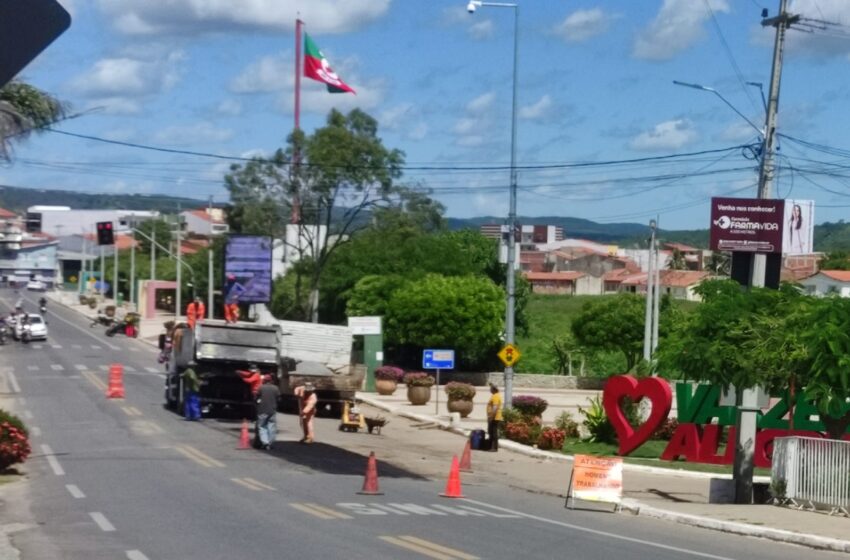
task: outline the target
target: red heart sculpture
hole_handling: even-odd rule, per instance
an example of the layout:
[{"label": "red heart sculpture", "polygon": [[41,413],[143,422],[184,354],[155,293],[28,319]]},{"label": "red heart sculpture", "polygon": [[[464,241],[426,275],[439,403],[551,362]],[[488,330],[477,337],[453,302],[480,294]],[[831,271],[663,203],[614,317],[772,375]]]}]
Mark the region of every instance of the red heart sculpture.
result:
[{"label": "red heart sculpture", "polygon": [[[654,431],[666,420],[672,405],[672,391],[666,380],[655,377],[643,378],[639,380],[629,375],[611,376],[606,383],[603,390],[603,405],[609,420],[617,435],[619,443],[619,455],[627,455],[648,440]],[[627,397],[636,402],[645,397],[651,401],[651,412],[649,418],[636,430],[629,424],[621,408],[622,400]]]}]

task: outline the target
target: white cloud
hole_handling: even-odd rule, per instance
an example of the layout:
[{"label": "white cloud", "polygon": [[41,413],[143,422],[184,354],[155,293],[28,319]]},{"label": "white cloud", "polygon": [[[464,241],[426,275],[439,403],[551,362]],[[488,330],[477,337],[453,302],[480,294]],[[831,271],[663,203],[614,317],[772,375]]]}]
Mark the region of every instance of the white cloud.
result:
[{"label": "white cloud", "polygon": [[569,42],[582,42],[607,31],[614,16],[606,14],[600,9],[597,8],[588,10],[578,10],[569,15],[565,20],[554,28],[554,33]]},{"label": "white cloud", "polygon": [[488,92],[474,99],[467,104],[467,110],[472,113],[483,113],[491,108],[495,99],[495,92]]},{"label": "white cloud", "polygon": [[201,143],[217,143],[224,142],[233,137],[233,130],[219,128],[207,121],[202,121],[193,124],[177,125],[170,126],[158,132],[154,136],[154,141],[161,144],[176,145],[191,145]]},{"label": "white cloud", "polygon": [[674,150],[678,149],[695,141],[697,136],[692,123],[686,119],[678,119],[660,123],[654,126],[653,130],[641,133],[631,141],[629,145],[632,149],[641,151]]},{"label": "white cloud", "polygon": [[[703,25],[711,16],[704,2],[693,0],[665,0],[659,12],[647,28],[639,34],[634,43],[633,55],[637,58],[656,60],[666,60],[672,58],[698,41],[704,36]],[[727,0],[707,0],[715,13],[731,11]]]},{"label": "white cloud", "polygon": [[215,32],[242,31],[246,32],[257,31],[279,32],[293,30],[297,16],[310,23],[310,32],[318,34],[340,33],[353,31],[381,17],[388,11],[390,0],[310,0],[305,2],[297,0],[235,0],[96,0],[100,10],[113,21],[114,26],[123,33],[133,35],[177,34],[186,35]]},{"label": "white cloud", "polygon": [[478,122],[476,119],[468,118],[461,118],[454,124],[453,130],[456,134],[461,135],[468,135],[475,132],[478,127]]},{"label": "white cloud", "polygon": [[725,141],[734,142],[743,142],[754,139],[758,134],[748,123],[737,121],[730,125],[720,133],[720,139]]},{"label": "white cloud", "polygon": [[477,21],[468,27],[468,33],[473,39],[480,40],[487,39],[493,37],[495,32],[495,28],[492,20],[488,19]]},{"label": "white cloud", "polygon": [[294,66],[292,52],[265,56],[248,66],[235,78],[231,81],[230,90],[236,93],[260,93],[279,92],[285,90],[291,90],[294,84]]},{"label": "white cloud", "polygon": [[89,99],[86,109],[101,108],[109,114],[134,114],[141,111],[142,102],[147,99],[172,88],[179,80],[181,63],[184,57],[182,50],[168,53],[164,58],[151,60],[126,56],[100,59],[87,70],[70,81],[70,89]]},{"label": "white cloud", "polygon": [[[325,116],[332,109],[336,109],[342,112],[347,112],[356,108],[368,110],[381,106],[384,98],[385,87],[382,81],[377,80],[367,83],[346,79],[343,73],[343,80],[356,90],[357,94],[345,93],[329,93],[324,84],[311,80],[302,80],[301,111],[318,113]],[[291,111],[293,104],[292,91],[287,91],[280,97],[279,106],[285,111]]]},{"label": "white cloud", "polygon": [[414,140],[421,140],[426,136],[429,128],[413,103],[403,103],[383,110],[378,116],[378,121],[382,129],[400,132],[405,137]]},{"label": "white cloud", "polygon": [[232,99],[225,99],[218,104],[216,108],[216,112],[222,115],[231,116],[239,116],[242,112],[243,108],[241,103],[239,101]]},{"label": "white cloud", "polygon": [[546,116],[553,105],[551,97],[547,94],[545,94],[534,104],[520,108],[519,113],[520,118],[527,119],[539,119]]},{"label": "white cloud", "polygon": [[[799,14],[804,17],[830,22],[838,25],[823,24],[827,29],[816,30],[812,33],[790,32],[786,35],[788,43],[787,52],[798,52],[802,51],[815,55],[838,56],[850,56],[850,43],[845,32],[846,28],[850,26],[850,11],[846,0],[792,0],[789,4],[788,11],[793,14]],[[759,35],[764,42],[773,45],[775,30],[772,26],[763,29]]]}]

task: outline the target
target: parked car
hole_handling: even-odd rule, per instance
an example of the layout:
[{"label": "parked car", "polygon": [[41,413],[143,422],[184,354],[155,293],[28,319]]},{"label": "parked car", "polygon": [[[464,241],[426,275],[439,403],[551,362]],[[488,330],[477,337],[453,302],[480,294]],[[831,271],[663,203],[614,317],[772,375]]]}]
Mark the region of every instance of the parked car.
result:
[{"label": "parked car", "polygon": [[[27,316],[28,320],[27,323],[29,327],[29,340],[46,340],[48,336],[48,330],[47,325],[42,316],[38,314],[28,313]],[[16,322],[14,328],[14,338],[17,340],[21,340],[26,337],[23,336],[24,328],[24,322],[19,319]]]},{"label": "parked car", "polygon": [[43,292],[47,290],[47,286],[44,282],[36,280],[31,280],[26,284],[26,289],[30,291],[36,291]]}]

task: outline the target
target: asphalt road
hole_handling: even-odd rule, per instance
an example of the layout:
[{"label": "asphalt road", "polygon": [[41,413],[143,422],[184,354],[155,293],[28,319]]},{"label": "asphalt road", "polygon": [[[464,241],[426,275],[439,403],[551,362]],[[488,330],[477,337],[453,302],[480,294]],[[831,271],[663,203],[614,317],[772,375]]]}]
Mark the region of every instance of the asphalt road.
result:
[{"label": "asphalt road", "polygon": [[[385,457],[380,464],[382,496],[358,496],[366,463],[365,455],[346,449],[345,436],[336,432],[334,419],[321,419],[319,429],[328,438],[309,447],[297,444],[295,416],[279,415],[280,441],[274,453],[236,449],[241,420],[206,420],[201,423],[186,422],[162,406],[163,380],[153,347],[125,337],[105,338],[102,327],[91,329],[79,314],[52,304],[47,312],[51,338],[45,343],[12,343],[0,348],[0,368],[14,397],[14,409],[30,427],[33,455],[25,466],[26,480],[0,487],[0,539],[7,534],[24,560],[90,560],[128,558],[132,560],[228,560],[240,558],[399,559],[511,559],[524,558],[607,559],[683,559],[692,558],[765,560],[839,558],[835,555],[607,512],[565,510],[560,500],[489,484],[463,486],[466,499],[439,498],[446,480],[432,480]],[[119,362],[125,367],[125,400],[104,397],[108,366]],[[5,311],[15,298],[11,291],[0,289],[0,311]],[[25,293],[28,307],[35,310],[35,298]]]}]

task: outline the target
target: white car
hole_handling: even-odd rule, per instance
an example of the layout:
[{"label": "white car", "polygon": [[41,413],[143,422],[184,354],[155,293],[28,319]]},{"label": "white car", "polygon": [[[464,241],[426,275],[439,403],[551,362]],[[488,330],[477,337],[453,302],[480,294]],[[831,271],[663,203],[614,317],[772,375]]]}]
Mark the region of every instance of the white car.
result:
[{"label": "white car", "polygon": [[46,291],[47,287],[45,283],[41,281],[35,280],[31,280],[26,284],[26,289],[30,291],[37,291],[41,292]]},{"label": "white car", "polygon": [[[47,325],[40,314],[27,313],[29,332],[29,340],[46,340],[48,335]],[[14,328],[14,338],[18,340],[23,340],[24,327],[23,322],[19,316],[18,319],[15,323]]]}]

